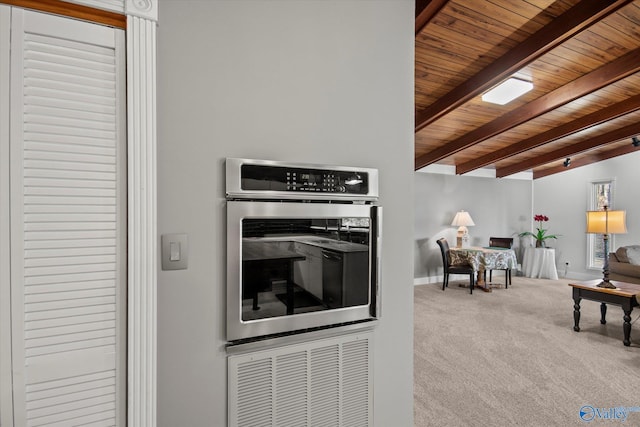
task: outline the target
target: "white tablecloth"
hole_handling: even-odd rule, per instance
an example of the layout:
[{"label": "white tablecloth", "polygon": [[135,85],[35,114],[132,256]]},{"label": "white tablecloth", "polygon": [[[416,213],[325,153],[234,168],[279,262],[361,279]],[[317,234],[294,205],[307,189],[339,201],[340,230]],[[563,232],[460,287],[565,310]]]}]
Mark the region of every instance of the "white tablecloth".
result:
[{"label": "white tablecloth", "polygon": [[558,276],[555,261],[555,249],[551,248],[546,248],[526,247],[522,264],[524,275],[528,277],[557,280]]}]

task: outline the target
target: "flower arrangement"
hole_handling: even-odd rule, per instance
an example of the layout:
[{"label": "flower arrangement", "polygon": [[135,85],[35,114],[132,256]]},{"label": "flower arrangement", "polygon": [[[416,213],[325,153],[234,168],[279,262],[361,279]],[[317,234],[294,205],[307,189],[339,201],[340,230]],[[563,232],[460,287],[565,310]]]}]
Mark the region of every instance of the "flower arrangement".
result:
[{"label": "flower arrangement", "polygon": [[556,239],[561,235],[547,234],[548,230],[543,228],[542,223],[549,221],[549,217],[545,215],[538,215],[540,214],[534,216],[534,220],[538,222],[537,232],[535,233],[529,231],[523,232],[519,234],[520,237],[531,236],[536,239],[536,247],[545,247],[545,240],[550,239]]}]

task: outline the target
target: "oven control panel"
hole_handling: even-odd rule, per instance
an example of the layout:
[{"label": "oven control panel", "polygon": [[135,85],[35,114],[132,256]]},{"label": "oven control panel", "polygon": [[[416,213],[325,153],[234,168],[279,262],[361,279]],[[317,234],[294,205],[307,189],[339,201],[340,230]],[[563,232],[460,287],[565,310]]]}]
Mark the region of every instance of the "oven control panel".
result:
[{"label": "oven control panel", "polygon": [[346,166],[327,166],[318,164],[285,162],[281,161],[234,158],[226,158],[226,199],[231,200],[287,200],[304,202],[309,201],[333,201],[347,203],[377,202],[379,189],[378,176],[378,170],[373,168]]},{"label": "oven control panel", "polygon": [[368,172],[361,170],[337,170],[293,167],[270,165],[262,165],[244,164],[241,168],[241,189],[247,191],[268,191],[337,193],[359,195],[368,193],[369,187],[369,179]]}]

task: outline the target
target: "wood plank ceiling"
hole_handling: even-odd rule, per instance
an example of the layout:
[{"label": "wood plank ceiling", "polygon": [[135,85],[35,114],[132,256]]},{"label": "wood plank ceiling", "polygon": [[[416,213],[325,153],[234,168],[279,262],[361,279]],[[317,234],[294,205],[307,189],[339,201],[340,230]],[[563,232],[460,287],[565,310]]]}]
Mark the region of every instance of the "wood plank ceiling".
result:
[{"label": "wood plank ceiling", "polygon": [[[632,152],[640,149],[632,144],[632,137],[640,135],[640,0],[416,0],[415,72],[415,170],[434,164],[455,165],[456,173],[461,174],[480,168],[495,168],[496,177],[505,177],[521,171],[533,171],[534,179]],[[481,94],[513,75],[533,82],[534,90],[502,106],[481,101]],[[567,167],[562,165],[568,157],[571,164]]]}]

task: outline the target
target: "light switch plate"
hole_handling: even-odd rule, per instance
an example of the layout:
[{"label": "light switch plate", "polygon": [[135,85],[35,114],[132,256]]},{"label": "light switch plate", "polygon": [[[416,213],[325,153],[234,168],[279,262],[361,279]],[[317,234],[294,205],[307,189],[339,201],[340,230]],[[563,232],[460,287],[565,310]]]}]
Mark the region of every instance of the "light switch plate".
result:
[{"label": "light switch plate", "polygon": [[188,239],[187,234],[181,233],[183,234],[163,234],[161,237],[161,258],[162,270],[174,270],[187,269],[188,265]]}]

